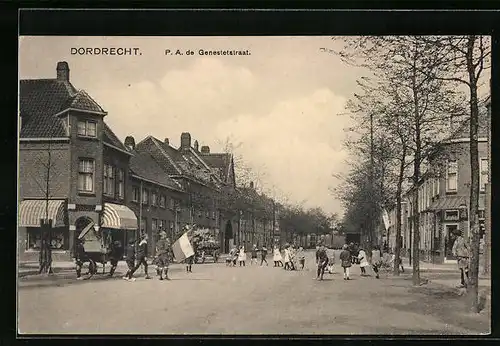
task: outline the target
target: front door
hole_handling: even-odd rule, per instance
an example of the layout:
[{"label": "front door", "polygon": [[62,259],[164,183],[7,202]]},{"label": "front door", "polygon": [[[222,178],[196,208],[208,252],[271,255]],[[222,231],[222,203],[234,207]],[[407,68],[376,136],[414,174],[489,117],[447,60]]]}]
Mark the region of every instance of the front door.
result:
[{"label": "front door", "polygon": [[455,241],[458,235],[458,225],[454,224],[456,225],[446,225],[445,227],[446,231],[445,244],[445,256],[446,260],[455,260],[456,258],[452,253],[452,249]]}]

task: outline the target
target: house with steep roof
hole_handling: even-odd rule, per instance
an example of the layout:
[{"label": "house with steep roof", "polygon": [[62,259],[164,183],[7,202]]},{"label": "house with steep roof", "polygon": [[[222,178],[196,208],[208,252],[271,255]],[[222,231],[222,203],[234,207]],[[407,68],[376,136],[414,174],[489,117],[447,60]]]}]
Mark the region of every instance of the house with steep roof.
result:
[{"label": "house with steep roof", "polygon": [[[420,216],[420,248],[422,260],[432,261],[438,263],[455,259],[452,253],[452,247],[459,231],[464,231],[465,238],[469,236],[468,222],[470,214],[469,207],[471,174],[470,159],[470,137],[469,133],[470,119],[452,119],[450,125],[452,134],[439,145],[429,158],[418,186],[410,189],[403,198],[407,206],[404,218],[403,246],[409,251],[412,247],[413,196],[418,187],[418,208]],[[488,155],[488,125],[490,120],[484,109],[479,118],[478,142],[480,177],[479,216],[482,239],[484,236],[485,208],[485,195],[489,172]]]},{"label": "house with steep roof", "polygon": [[121,240],[129,232],[137,232],[137,217],[127,206],[127,186],[129,172],[128,167],[131,154],[109,127],[103,119],[108,115],[86,91],[76,89],[70,81],[70,70],[67,62],[58,62],[54,79],[20,80],[19,189],[18,225],[19,229],[19,253],[24,257],[35,256],[40,246],[41,222],[50,222],[52,226],[52,245],[55,258],[68,259],[73,251],[76,238],[81,232],[91,229],[96,232],[106,233],[113,237],[118,236]]},{"label": "house with steep roof", "polygon": [[148,234],[150,240],[148,244],[150,248],[149,253],[154,254],[160,230],[161,231],[166,231],[170,239],[174,239],[175,235],[189,222],[189,216],[181,206],[187,203],[188,197],[181,184],[173,179],[162,169],[160,164],[153,158],[151,154],[145,151],[136,151],[134,137],[128,136],[125,140],[125,144],[132,156],[130,160],[128,192],[130,197],[128,205],[134,212],[140,221],[140,228],[141,233]]}]

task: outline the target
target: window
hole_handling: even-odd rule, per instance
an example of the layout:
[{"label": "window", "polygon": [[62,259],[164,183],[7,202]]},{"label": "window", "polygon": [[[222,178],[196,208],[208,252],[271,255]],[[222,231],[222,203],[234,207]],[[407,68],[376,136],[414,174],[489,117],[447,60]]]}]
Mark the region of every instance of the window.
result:
[{"label": "window", "polygon": [[154,191],[153,190],[151,197],[151,204],[154,206],[158,205],[157,204],[157,193]]},{"label": "window", "polygon": [[139,202],[140,198],[140,191],[139,187],[134,186],[133,188],[132,195],[132,201],[137,202]]},{"label": "window", "polygon": [[114,187],[115,189],[114,181],[115,183],[114,176],[115,170],[113,166],[105,164],[104,167],[104,182],[103,186],[104,190],[104,194],[111,196],[114,196]]},{"label": "window", "polygon": [[480,189],[481,191],[485,191],[485,186],[488,182],[488,159],[480,159]]},{"label": "window", "polygon": [[149,204],[149,195],[148,190],[144,189],[143,188],[142,197],[142,204]]},{"label": "window", "polygon": [[478,215],[479,219],[483,219],[484,221],[485,217],[485,210],[478,210]]},{"label": "window", "polygon": [[141,229],[141,234],[142,234],[146,233],[147,229],[147,220],[146,218],[142,218],[141,220],[140,231]]},{"label": "window", "polygon": [[159,202],[159,206],[163,208],[165,208],[166,204],[165,195],[160,195]]},{"label": "window", "polygon": [[175,209],[175,199],[171,198],[169,198],[169,209],[173,209],[171,210]]},{"label": "window", "polygon": [[457,189],[457,184],[458,172],[457,161],[450,161],[448,162],[447,175],[447,191],[456,191]]},{"label": "window", "polygon": [[78,136],[91,137],[96,137],[96,122],[92,121],[78,121]]},{"label": "window", "polygon": [[92,193],[94,190],[94,160],[90,159],[80,159],[78,173],[78,191],[81,192]]},{"label": "window", "polygon": [[457,210],[449,210],[445,211],[445,220],[459,220],[459,211]]},{"label": "window", "polygon": [[120,169],[118,169],[117,180],[117,187],[118,197],[122,199],[124,198],[124,170]]}]

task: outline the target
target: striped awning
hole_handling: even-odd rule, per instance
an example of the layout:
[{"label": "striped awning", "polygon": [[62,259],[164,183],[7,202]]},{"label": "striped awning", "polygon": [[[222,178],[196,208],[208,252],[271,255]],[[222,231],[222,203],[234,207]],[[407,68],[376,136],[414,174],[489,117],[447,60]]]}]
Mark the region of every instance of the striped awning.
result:
[{"label": "striped awning", "polygon": [[134,230],[138,229],[137,218],[134,212],[126,206],[110,203],[105,203],[104,210],[102,218],[101,227],[115,229]]},{"label": "striped awning", "polygon": [[[45,219],[47,215],[46,216],[47,200],[22,200],[19,206],[18,215],[18,227],[41,227],[40,219]],[[63,200],[48,200],[48,218],[52,220],[52,227],[59,227],[66,226],[65,219],[65,207],[64,209],[65,201]]]}]

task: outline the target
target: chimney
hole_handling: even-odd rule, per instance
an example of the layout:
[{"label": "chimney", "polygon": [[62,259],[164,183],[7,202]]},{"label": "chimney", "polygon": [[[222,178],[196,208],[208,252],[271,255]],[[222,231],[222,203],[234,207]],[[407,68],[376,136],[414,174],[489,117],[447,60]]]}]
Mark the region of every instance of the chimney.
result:
[{"label": "chimney", "polygon": [[164,140],[164,144],[169,145],[169,138],[165,138]]},{"label": "chimney", "polygon": [[62,81],[69,81],[69,75],[70,71],[69,66],[67,62],[63,61],[64,62],[59,62],[58,61],[56,70],[57,72],[57,80]]},{"label": "chimney", "polygon": [[252,180],[250,183],[250,188],[253,189],[254,189],[254,183]]},{"label": "chimney", "polygon": [[191,146],[191,137],[190,133],[186,132],[185,132],[181,134],[181,143],[180,148],[183,150],[189,150],[189,149]]},{"label": "chimney", "polygon": [[128,150],[135,150],[135,141],[133,136],[127,136],[124,143]]},{"label": "chimney", "polygon": [[197,152],[199,148],[199,144],[197,140],[195,140],[194,143],[194,148]]},{"label": "chimney", "polygon": [[201,153],[204,154],[210,154],[210,150],[209,146],[202,146],[201,149]]}]

